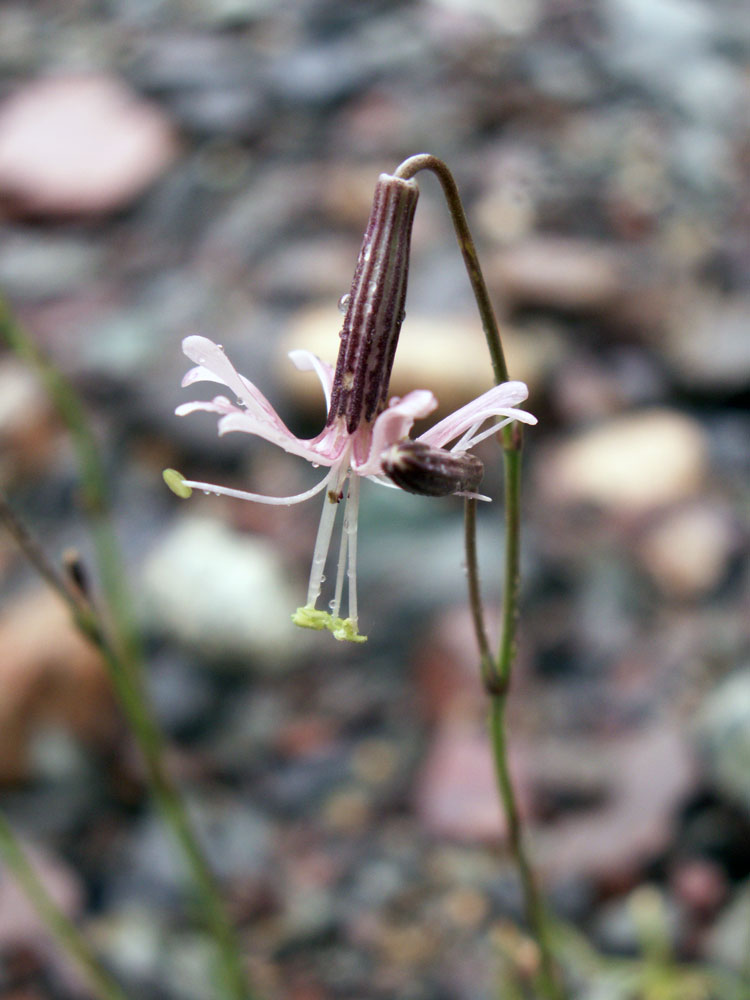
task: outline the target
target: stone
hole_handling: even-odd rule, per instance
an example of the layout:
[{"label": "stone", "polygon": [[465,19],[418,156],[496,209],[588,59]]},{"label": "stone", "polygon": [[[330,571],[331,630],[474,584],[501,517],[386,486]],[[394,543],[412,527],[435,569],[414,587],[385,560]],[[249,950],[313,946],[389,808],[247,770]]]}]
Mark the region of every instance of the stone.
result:
[{"label": "stone", "polygon": [[[52,938],[45,924],[26,895],[12,876],[5,864],[0,866],[0,949],[4,950],[10,947],[34,945],[52,949]],[[21,837],[21,845],[38,878],[58,907],[70,918],[76,918],[82,910],[83,898],[82,887],[72,871],[60,861],[39,848],[29,846]]]},{"label": "stone", "polygon": [[695,769],[690,747],[682,732],[667,720],[661,720],[626,736],[611,740],[552,741],[535,746],[533,752],[533,771],[546,785],[571,782],[590,798],[592,805],[535,831],[535,852],[539,870],[553,880],[583,874],[598,881],[602,887],[618,891],[635,883],[646,864],[664,850],[673,837],[677,809],[694,787]]},{"label": "stone", "polygon": [[292,625],[290,615],[301,601],[301,593],[292,592],[284,576],[280,554],[264,539],[234,531],[218,520],[190,514],[179,518],[150,554],[143,569],[141,587],[141,607],[146,626],[155,632],[165,635],[204,658],[207,663],[277,670],[289,664],[301,640],[299,630]]},{"label": "stone", "polygon": [[[478,317],[462,314],[434,317],[409,312],[399,340],[391,384],[391,395],[403,395],[416,388],[429,388],[437,397],[439,404],[438,415],[443,415],[470,401],[493,384],[489,355]],[[309,409],[318,406],[322,415],[322,394],[317,380],[300,376],[285,356],[292,349],[306,348],[334,365],[338,351],[342,317],[334,303],[326,307],[316,306],[302,310],[292,319],[279,347],[277,373],[284,387],[297,402]],[[525,382],[532,388],[539,385],[560,359],[562,344],[554,329],[540,326],[526,331],[502,328],[503,344],[511,377]]]},{"label": "stone", "polygon": [[[427,751],[423,765],[417,777],[414,791],[417,813],[428,834],[466,842],[498,842],[507,836],[506,823],[500,805],[489,738],[488,734],[464,722],[450,722],[438,728]],[[516,789],[522,814],[528,814],[528,784],[516,777]]]},{"label": "stone", "polygon": [[98,652],[74,627],[68,610],[60,598],[42,587],[8,601],[0,620],[0,784],[26,779],[31,771],[30,750],[35,736],[45,728],[60,727],[84,742],[105,743],[113,738],[116,728],[116,714],[109,683]]},{"label": "stone", "polygon": [[672,306],[667,325],[667,336],[663,344],[663,349],[682,383],[690,388],[706,391],[731,393],[745,389],[750,383],[750,296],[737,295],[721,296],[694,292],[683,296]]},{"label": "stone", "polygon": [[699,423],[686,415],[666,408],[655,408],[621,415],[582,432],[561,444],[555,451],[538,461],[537,471],[542,490],[551,503],[590,504],[616,516],[635,516],[684,500],[697,491],[704,481],[707,472],[708,444],[706,435]]},{"label": "stone", "polygon": [[699,599],[715,590],[726,577],[732,557],[740,543],[738,527],[734,524],[728,511],[707,502],[696,502],[667,513],[647,529],[637,544],[639,559],[661,592],[668,597],[691,600]]},{"label": "stone", "polygon": [[709,775],[713,784],[721,794],[750,813],[750,667],[744,667],[727,676],[708,697],[699,711],[696,723],[696,737]]},{"label": "stone", "polygon": [[17,231],[5,234],[0,251],[0,287],[13,301],[37,302],[83,290],[99,276],[102,257],[101,248],[80,238],[48,232]]},{"label": "stone", "polygon": [[176,154],[176,144],[170,123],[157,107],[142,100],[120,81],[108,76],[60,76],[27,82],[0,106],[0,200],[19,215],[46,216],[102,215],[127,206],[166,170]]},{"label": "stone", "polygon": [[487,270],[489,283],[496,288],[502,300],[512,306],[525,305],[544,306],[561,310],[590,311],[607,309],[614,305],[624,289],[624,261],[621,253],[610,245],[588,240],[547,236],[537,236],[519,242],[508,248],[500,251],[491,259]]},{"label": "stone", "polygon": [[750,926],[750,880],[746,879],[736,891],[729,905],[721,914],[709,934],[706,950],[706,957],[712,961],[741,973],[747,969],[748,926]]},{"label": "stone", "polygon": [[0,360],[0,483],[5,485],[17,479],[23,480],[35,476],[46,468],[59,442],[59,426],[48,395],[39,380],[26,364],[9,357]]}]

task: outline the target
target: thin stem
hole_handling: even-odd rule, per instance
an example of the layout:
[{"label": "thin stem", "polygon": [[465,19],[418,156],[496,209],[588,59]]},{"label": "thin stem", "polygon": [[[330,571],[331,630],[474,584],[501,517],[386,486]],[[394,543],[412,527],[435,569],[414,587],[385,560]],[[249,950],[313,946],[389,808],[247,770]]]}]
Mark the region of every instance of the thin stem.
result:
[{"label": "thin stem", "polygon": [[105,475],[83,406],[71,385],[41,353],[23,328],[13,319],[5,303],[0,298],[0,331],[11,348],[36,370],[71,433],[80,464],[86,510],[90,518],[103,589],[113,614],[116,641],[109,640],[106,627],[93,604],[77,598],[5,502],[0,506],[3,522],[43,578],[69,605],[76,627],[100,650],[112,684],[146,764],[146,771],[157,806],[180,848],[200,903],[202,918],[215,943],[221,967],[224,995],[232,1000],[250,1000],[252,994],[244,970],[237,937],[226,912],[217,885],[191,823],[183,799],[166,766],[164,739],[150,709],[142,681],[142,664],[140,643],[124,578],[119,547],[108,517],[108,491]]},{"label": "thin stem", "polygon": [[72,386],[59,370],[42,353],[22,326],[15,319],[6,301],[0,296],[0,334],[12,350],[32,367],[39,377],[71,436],[81,475],[81,492],[83,504],[90,521],[102,586],[114,623],[117,636],[124,657],[132,669],[138,670],[142,661],[139,636],[132,603],[122,569],[121,553],[109,518],[109,491],[106,474],[100,459],[96,440],[91,430],[84,407]]},{"label": "thin stem", "polygon": [[408,180],[421,170],[426,169],[434,173],[441,185],[447,203],[467,272],[471,283],[491,357],[496,385],[510,380],[493,308],[455,180],[446,164],[432,154],[418,154],[407,159],[396,170],[394,175]]},{"label": "thin stem", "polygon": [[506,712],[507,694],[491,696],[490,725],[497,782],[507,821],[509,844],[521,881],[527,918],[539,949],[540,966],[539,973],[539,988],[548,1000],[562,1000],[564,994],[557,980],[552,952],[546,911],[525,846],[522,825],[515,792],[508,766]]},{"label": "thin stem", "polygon": [[101,1000],[127,1000],[127,995],[100,961],[76,926],[65,914],[49,894],[5,817],[0,812],[0,856],[27,896],[43,922],[65,951],[74,958],[86,976],[92,988]]},{"label": "thin stem", "polygon": [[221,960],[226,996],[236,1000],[249,1000],[251,994],[247,985],[235,933],[228,919],[214,878],[199,844],[186,810],[184,801],[165,764],[165,746],[163,737],[142,690],[110,642],[93,604],[73,594],[58,570],[47,557],[0,493],[0,519],[42,577],[68,605],[76,625],[81,632],[100,652],[115,692],[144,759],[148,778],[158,807],[183,853],[200,902],[202,917],[213,937]]},{"label": "thin stem", "polygon": [[[490,655],[480,593],[476,548],[476,504],[469,500],[465,505],[465,539],[470,608],[480,653],[482,676],[490,701],[490,728],[498,789],[508,821],[510,847],[522,884],[527,920],[534,934],[540,953],[539,986],[547,1000],[563,1000],[564,994],[557,980],[548,931],[546,912],[525,847],[516,795],[508,767],[505,712],[515,654],[520,572],[520,500],[522,433],[517,423],[502,428],[503,456],[505,484],[505,545],[503,598],[499,651],[496,659]],[[496,318],[455,181],[446,164],[430,154],[419,154],[404,161],[394,173],[408,180],[421,170],[428,169],[436,175],[443,190],[477,305],[491,358],[495,383],[507,382],[509,377]]]},{"label": "thin stem", "polygon": [[465,549],[469,604],[480,653],[480,668],[485,688],[489,689],[494,677],[495,667],[484,622],[479,575],[476,538],[476,519],[477,503],[475,499],[467,498],[464,507]]}]

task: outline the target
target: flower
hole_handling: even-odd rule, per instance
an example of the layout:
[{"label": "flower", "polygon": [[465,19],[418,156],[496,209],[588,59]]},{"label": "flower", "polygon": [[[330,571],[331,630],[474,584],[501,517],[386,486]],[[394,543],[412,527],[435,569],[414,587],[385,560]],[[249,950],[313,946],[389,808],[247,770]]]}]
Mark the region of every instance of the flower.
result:
[{"label": "flower", "polygon": [[[427,390],[415,390],[400,398],[394,398],[373,421],[363,421],[350,433],[342,416],[335,418],[313,439],[300,439],[292,433],[256,386],[237,372],[220,346],[201,336],[191,336],[182,341],[185,355],[196,364],[183,378],[183,387],[202,381],[220,382],[233,392],[240,405],[221,395],[212,400],[184,403],[175,410],[180,417],[201,410],[219,415],[218,433],[243,432],[258,436],[328,472],[313,488],[294,496],[273,497],[185,479],[169,469],[178,496],[193,488],[265,504],[284,505],[298,504],[325,490],[325,498],[313,556],[306,604],[292,616],[297,625],[319,629],[328,628],[338,640],[364,641],[365,637],[359,634],[356,589],[356,548],[359,481],[363,476],[388,486],[387,462],[394,449],[406,445],[415,420],[428,416],[438,406],[434,394]],[[517,407],[529,394],[525,383],[514,381],[493,387],[413,440],[434,452],[454,442],[446,455],[459,456],[512,420],[533,424],[537,419]],[[346,499],[332,612],[317,608],[339,502]],[[329,412],[333,382],[333,368],[310,352],[298,349],[288,355],[299,371],[314,371],[320,380]],[[348,617],[340,617],[345,575],[348,569]],[[500,422],[482,430],[488,420],[500,417]],[[473,491],[457,490],[458,494],[477,496]]]},{"label": "flower", "polygon": [[[165,482],[182,498],[194,488],[267,504],[290,505],[326,491],[314,550],[306,604],[293,614],[293,622],[304,627],[330,630],[336,639],[362,642],[367,638],[359,634],[356,582],[356,552],[359,481],[363,477],[412,492],[438,497],[452,493],[475,497],[482,470],[480,460],[466,454],[472,446],[513,420],[536,424],[536,419],[516,406],[528,396],[525,384],[511,381],[486,392],[412,441],[409,436],[414,422],[434,412],[438,402],[429,390],[416,390],[388,402],[389,379],[404,313],[412,226],[418,195],[416,182],[381,173],[349,295],[341,299],[346,308],[336,370],[308,351],[291,351],[290,358],[300,371],[314,371],[322,383],[328,415],[324,428],[314,439],[301,439],[294,436],[256,386],[236,371],[220,346],[199,335],[184,339],[183,351],[196,364],[183,378],[183,387],[202,381],[218,382],[233,391],[237,404],[225,396],[180,405],[175,412],[181,416],[203,410],[219,415],[218,433],[243,432],[258,436],[329,471],[316,486],[293,497],[273,497],[187,480],[174,470],[165,470]],[[334,595],[330,612],[318,608],[338,505],[345,500]],[[348,582],[348,617],[340,617],[345,578]],[[503,419],[483,431],[485,423],[496,416]]]}]

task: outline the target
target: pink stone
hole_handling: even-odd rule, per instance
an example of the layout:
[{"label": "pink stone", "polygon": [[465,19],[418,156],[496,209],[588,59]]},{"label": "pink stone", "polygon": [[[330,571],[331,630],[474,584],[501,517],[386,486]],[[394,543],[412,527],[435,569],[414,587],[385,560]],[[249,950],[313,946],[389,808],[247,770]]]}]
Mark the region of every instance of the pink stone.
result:
[{"label": "pink stone", "polygon": [[99,214],[114,211],[129,204],[168,167],[177,152],[173,128],[158,107],[141,99],[116,78],[93,76],[55,76],[26,84],[0,106],[0,200],[16,214],[61,216]]},{"label": "pink stone", "polygon": [[[464,723],[442,725],[436,732],[417,781],[416,794],[416,806],[420,819],[429,832],[435,835],[466,842],[483,841],[495,842],[507,836],[506,824],[500,807],[488,734]],[[516,789],[522,813],[529,811],[525,808],[528,797],[526,783],[517,781]]]}]

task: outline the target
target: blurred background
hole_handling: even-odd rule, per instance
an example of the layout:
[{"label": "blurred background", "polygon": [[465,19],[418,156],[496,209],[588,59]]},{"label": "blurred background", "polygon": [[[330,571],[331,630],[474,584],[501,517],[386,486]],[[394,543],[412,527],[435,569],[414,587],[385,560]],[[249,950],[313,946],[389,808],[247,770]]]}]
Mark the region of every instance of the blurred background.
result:
[{"label": "blurred background", "polygon": [[[348,290],[377,175],[418,151],[446,159],[459,184],[503,329],[511,376],[526,380],[539,425],[526,435],[523,604],[511,713],[512,763],[537,865],[553,909],[569,930],[564,955],[574,996],[591,1000],[749,998],[750,911],[750,690],[748,561],[750,321],[748,64],[750,20],[741,0],[369,0],[100,0],[5,2],[0,7],[0,286],[20,321],[81,392],[105,456],[118,530],[144,629],[151,695],[171,744],[171,767],[184,786],[264,997],[305,1000],[339,997],[468,1000],[510,996],[533,964],[493,783],[475,647],[466,607],[460,500],[428,500],[364,484],[360,526],[360,623],[370,642],[356,648],[292,626],[288,616],[303,601],[320,504],[273,509],[201,494],[181,502],[163,487],[162,468],[260,493],[296,494],[315,481],[305,463],[239,433],[218,440],[211,415],[173,416],[178,403],[213,394],[210,385],[181,391],[183,336],[197,332],[218,341],[303,437],[320,431],[325,409],[314,377],[294,371],[285,352],[299,346],[334,361],[341,319],[336,302]],[[3,533],[0,538],[0,800],[51,890],[139,999],[211,1000],[208,948],[190,920],[177,858],[144,790],[142,772],[96,656],[73,632],[64,613]],[[393,389],[432,388],[446,413],[491,386],[492,370],[438,183],[421,174],[411,279]],[[0,485],[55,561],[71,545],[93,566],[72,445],[36,376],[0,346]],[[15,1000],[84,998],[87,992],[0,870],[0,993]],[[498,602],[503,515],[499,501],[480,511],[481,568],[488,605]],[[500,449],[486,441],[484,492],[501,497]],[[726,976],[720,988],[700,978],[709,965]]]}]

